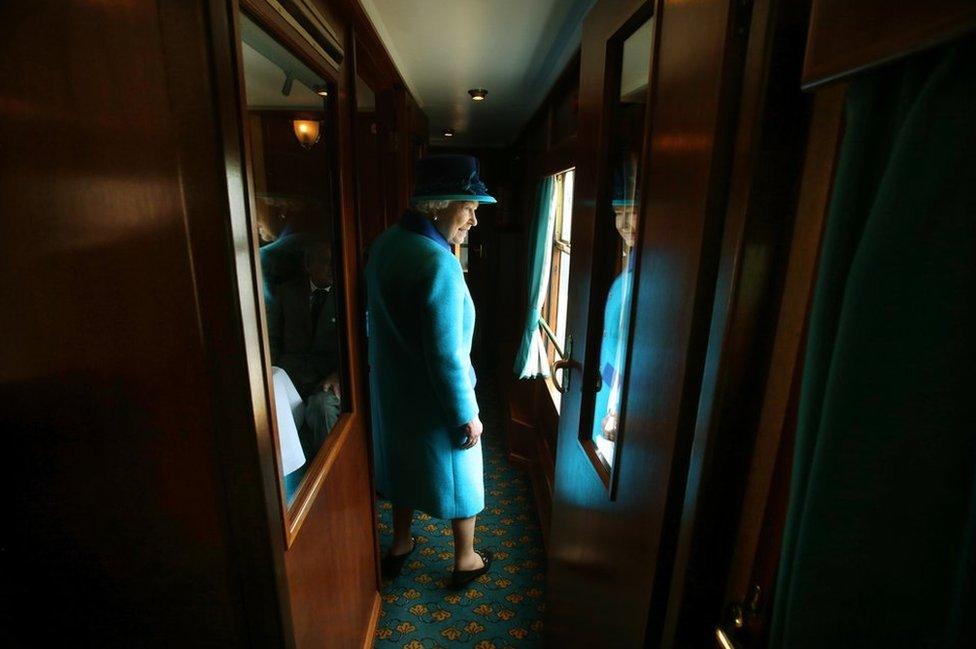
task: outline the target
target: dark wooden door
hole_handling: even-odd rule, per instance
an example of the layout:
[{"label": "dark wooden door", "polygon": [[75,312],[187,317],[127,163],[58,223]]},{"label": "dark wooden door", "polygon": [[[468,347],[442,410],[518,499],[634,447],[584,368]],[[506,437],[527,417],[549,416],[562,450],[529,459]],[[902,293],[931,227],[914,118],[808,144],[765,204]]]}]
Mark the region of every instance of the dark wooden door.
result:
[{"label": "dark wooden door", "polygon": [[[783,286],[774,329],[769,332],[768,371],[754,421],[738,433],[738,445],[747,445],[736,468],[739,477],[725,479],[726,490],[741,491],[741,499],[726,506],[725,525],[716,525],[716,516],[699,516],[698,522],[714,540],[720,527],[720,542],[731,552],[728,563],[714,567],[715,587],[724,590],[722,609],[713,606],[705,613],[689,599],[672,598],[672,618],[683,634],[681,646],[689,646],[692,636],[707,647],[753,649],[766,646],[790,493],[797,408],[801,385],[806,334],[821,244],[844,127],[844,105],[848,79],[892,61],[947,42],[976,28],[976,5],[949,0],[922,4],[870,2],[853,5],[832,0],[813,0],[808,7],[768,0],[755,4],[747,67],[744,95],[756,96],[749,115],[743,113],[740,134],[746,127],[758,134],[770,128],[782,130],[782,117],[790,115],[801,83],[808,91],[802,101],[810,106],[809,126],[793,125],[793,148],[802,141],[802,165],[793,172],[768,164],[753,167],[751,184],[788,186],[795,175],[797,187],[795,209],[783,212],[793,222],[788,257],[782,265]],[[800,81],[797,49],[802,42],[798,29],[807,33]],[[765,90],[749,87],[749,76],[765,79]],[[775,155],[776,146],[765,145],[758,159]],[[708,545],[688,534],[688,544]],[[696,569],[691,560],[685,569],[690,573]],[[687,507],[684,516],[693,519]]]},{"label": "dark wooden door", "polygon": [[584,21],[581,60],[579,149],[574,202],[569,334],[574,338],[568,367],[559,378],[569,387],[563,396],[555,477],[549,566],[547,636],[552,645],[588,647],[657,645],[663,628],[670,572],[702,378],[729,173],[747,10],[738,2],[600,0]]},{"label": "dark wooden door", "polygon": [[[4,304],[0,320],[0,429],[4,434],[3,487],[9,504],[0,542],[3,645],[13,647],[62,646],[120,647],[149,646],[289,647],[291,634],[280,509],[268,509],[265,487],[273,465],[266,430],[254,430],[264,401],[254,400],[235,270],[232,225],[240,197],[228,194],[227,172],[240,167],[236,147],[224,148],[214,90],[229,79],[231,33],[224,3],[176,3],[142,0],[121,5],[29,0],[0,4],[0,290]],[[228,127],[238,136],[236,118]]]}]

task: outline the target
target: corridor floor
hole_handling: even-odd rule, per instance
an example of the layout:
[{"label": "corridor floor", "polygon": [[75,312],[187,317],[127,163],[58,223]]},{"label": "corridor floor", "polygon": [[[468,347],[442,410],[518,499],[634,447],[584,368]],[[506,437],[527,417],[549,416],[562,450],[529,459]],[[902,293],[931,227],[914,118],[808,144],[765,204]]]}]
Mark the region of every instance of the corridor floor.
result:
[{"label": "corridor floor", "polygon": [[[493,385],[484,382],[477,390],[484,430],[483,434],[486,490],[486,507],[477,520],[475,547],[493,550],[495,557],[491,571],[459,592],[448,589],[453,555],[450,523],[417,512],[413,527],[418,547],[397,580],[383,585],[381,609],[374,646],[378,649],[400,648],[409,649],[457,648],[494,649],[541,646],[545,590],[545,557],[538,517],[534,507],[529,477],[508,464],[504,450],[502,408]],[[379,503],[379,524],[381,552],[392,543],[391,505],[382,499]]]}]

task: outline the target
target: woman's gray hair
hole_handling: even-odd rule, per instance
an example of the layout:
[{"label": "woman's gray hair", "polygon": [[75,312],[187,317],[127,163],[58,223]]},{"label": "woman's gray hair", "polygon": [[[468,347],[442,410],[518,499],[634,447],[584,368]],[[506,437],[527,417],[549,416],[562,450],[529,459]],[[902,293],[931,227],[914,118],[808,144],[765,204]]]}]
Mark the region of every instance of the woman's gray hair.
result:
[{"label": "woman's gray hair", "polygon": [[414,202],[413,205],[414,209],[421,213],[432,217],[442,210],[446,209],[453,201],[447,200],[420,200]]}]

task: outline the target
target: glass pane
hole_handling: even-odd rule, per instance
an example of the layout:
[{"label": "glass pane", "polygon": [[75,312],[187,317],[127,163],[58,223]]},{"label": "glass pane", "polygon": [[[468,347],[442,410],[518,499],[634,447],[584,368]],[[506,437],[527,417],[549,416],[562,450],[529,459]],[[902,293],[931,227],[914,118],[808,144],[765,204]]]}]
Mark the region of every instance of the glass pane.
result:
[{"label": "glass pane", "polygon": [[375,113],[376,109],[376,100],[375,93],[366,81],[357,75],[356,78],[356,94],[357,112],[366,113]]},{"label": "glass pane", "polygon": [[563,241],[570,242],[571,236],[573,196],[575,172],[571,169],[563,174],[563,179],[562,188],[563,192],[562,211],[563,217],[561,221],[561,231],[559,236]]},{"label": "glass pane", "polygon": [[[572,223],[572,199],[574,170],[571,169],[551,176],[553,180],[551,200],[552,211],[550,215],[552,229],[551,252],[548,276],[548,287],[547,298],[543,305],[542,316],[548,327],[541,330],[550,366],[563,357],[566,351],[567,307],[568,303],[570,260],[570,235]],[[558,411],[560,405],[560,392],[550,391]]]},{"label": "glass pane", "polygon": [[341,365],[341,297],[338,293],[338,245],[334,185],[337,175],[333,156],[329,150],[331,122],[328,103],[334,94],[330,85],[246,16],[240,17],[251,171],[267,321],[267,343],[270,351],[277,422],[277,437],[287,500],[290,504],[310,464],[334,426],[344,406],[345,380]]},{"label": "glass pane", "polygon": [[562,250],[558,251],[559,266],[558,271],[559,275],[558,280],[558,306],[557,321],[558,325],[556,335],[559,344],[562,349],[566,350],[566,336],[568,305],[570,257],[570,255]]},{"label": "glass pane", "polygon": [[616,233],[612,240],[613,278],[606,293],[599,363],[602,385],[596,395],[592,438],[599,454],[608,466],[612,466],[617,436],[621,426],[620,414],[627,357],[627,345],[634,277],[632,249],[635,244],[639,203],[638,189],[640,173],[639,162],[643,143],[653,32],[651,18],[624,41],[620,75],[621,82],[613,117],[612,163],[613,169],[610,217]]},{"label": "glass pane", "polygon": [[363,78],[356,75],[355,151],[359,220],[361,230],[360,253],[364,252],[372,242],[386,228],[386,191],[376,189],[383,187],[384,168],[383,151],[384,141],[377,112],[375,91]]}]

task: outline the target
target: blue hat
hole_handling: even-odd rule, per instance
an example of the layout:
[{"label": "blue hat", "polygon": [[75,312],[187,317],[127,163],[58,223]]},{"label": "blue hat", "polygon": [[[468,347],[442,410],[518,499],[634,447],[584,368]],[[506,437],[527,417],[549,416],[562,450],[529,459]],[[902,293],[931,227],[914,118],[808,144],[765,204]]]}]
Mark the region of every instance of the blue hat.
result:
[{"label": "blue hat", "polygon": [[621,163],[615,168],[614,175],[612,202],[612,207],[633,207],[639,199],[638,190],[636,186],[636,177],[637,173],[636,164],[632,161],[628,160]]},{"label": "blue hat", "polygon": [[468,201],[491,204],[496,202],[495,198],[487,194],[487,188],[479,176],[478,161],[474,156],[454,154],[447,154],[424,157],[417,162],[416,166],[414,194],[411,198],[413,202],[433,200]]}]

